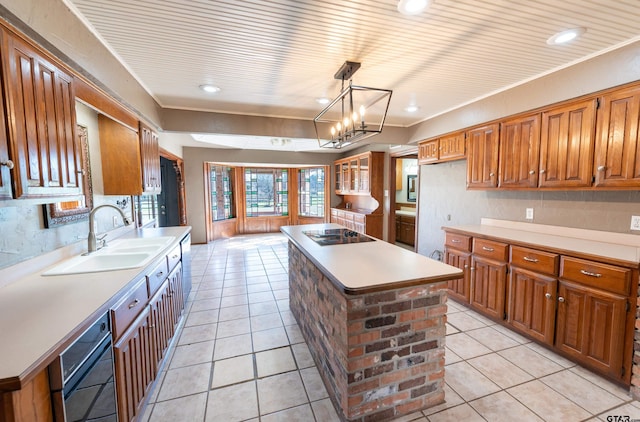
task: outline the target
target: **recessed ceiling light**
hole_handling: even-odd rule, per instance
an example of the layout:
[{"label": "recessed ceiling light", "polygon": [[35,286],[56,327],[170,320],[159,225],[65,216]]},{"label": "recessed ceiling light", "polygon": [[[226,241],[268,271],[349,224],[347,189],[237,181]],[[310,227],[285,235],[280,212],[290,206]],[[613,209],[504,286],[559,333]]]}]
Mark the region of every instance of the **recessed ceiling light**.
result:
[{"label": "recessed ceiling light", "polygon": [[321,98],[316,98],[316,102],[322,105],[325,105],[329,103],[330,101],[330,99],[325,97],[319,97]]},{"label": "recessed ceiling light", "polygon": [[584,33],[586,29],[581,27],[579,28],[575,28],[559,32],[555,34],[547,40],[547,44],[552,45],[557,45],[569,42],[569,41],[573,40]]},{"label": "recessed ceiling light", "polygon": [[425,10],[430,4],[432,0],[399,0],[398,3],[397,8],[400,13],[406,15],[415,15],[419,14]]},{"label": "recessed ceiling light", "polygon": [[203,84],[205,85],[200,85],[200,89],[201,89],[206,92],[211,93],[216,93],[220,91],[221,90],[219,87],[207,84]]},{"label": "recessed ceiling light", "polygon": [[418,106],[414,105],[410,105],[404,108],[406,109],[403,109],[407,112],[412,113],[416,112],[419,108]]}]

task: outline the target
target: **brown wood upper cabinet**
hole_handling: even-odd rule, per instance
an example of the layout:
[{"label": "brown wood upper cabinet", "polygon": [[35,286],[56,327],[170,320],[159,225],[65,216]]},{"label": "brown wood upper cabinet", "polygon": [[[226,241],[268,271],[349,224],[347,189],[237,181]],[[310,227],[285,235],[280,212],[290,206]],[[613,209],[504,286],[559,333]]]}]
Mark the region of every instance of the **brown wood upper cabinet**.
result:
[{"label": "brown wood upper cabinet", "polygon": [[540,187],[564,188],[579,187],[588,187],[592,184],[593,138],[595,129],[596,107],[596,98],[585,100],[550,109],[542,113],[539,182]]},{"label": "brown wood upper cabinet", "polygon": [[539,149],[540,145],[540,113],[505,121],[500,124],[499,186],[507,188],[534,188],[538,186]]},{"label": "brown wood upper cabinet", "polygon": [[[79,141],[76,135],[74,79],[49,55],[24,39],[6,29],[1,29],[3,89],[5,109],[0,117],[0,129],[8,134],[7,146],[0,145],[0,161],[1,167],[0,198],[12,198],[60,197],[82,195],[81,154]],[[8,159],[13,163],[13,170],[9,169]],[[11,189],[11,177],[13,182],[13,193]]]},{"label": "brown wood upper cabinet", "polygon": [[469,130],[467,134],[469,151],[467,165],[467,189],[483,189],[494,188],[498,186],[498,167],[499,145],[499,123],[493,124]]},{"label": "brown wood upper cabinet", "polygon": [[419,143],[418,152],[418,164],[431,164],[439,162],[449,161],[463,159],[466,157],[466,137],[465,132],[458,132],[442,136],[438,138],[429,140]]},{"label": "brown wood upper cabinet", "polygon": [[640,86],[637,85],[609,93],[600,98],[600,107],[598,113],[595,148],[594,170],[596,187],[640,187],[640,142],[638,142],[640,118]]},{"label": "brown wood upper cabinet", "polygon": [[144,193],[161,193],[160,159],[159,150],[159,139],[156,132],[146,125],[140,122],[140,146],[142,170],[143,189]]},{"label": "brown wood upper cabinet", "polygon": [[158,137],[151,129],[141,123],[139,133],[133,129],[123,125],[103,115],[99,115],[99,121],[101,153],[103,172],[104,194],[109,195],[137,195],[159,193],[161,188]]},{"label": "brown wood upper cabinet", "polygon": [[383,164],[381,153],[369,152],[334,161],[335,193],[342,195],[346,194],[353,195],[370,195],[372,190],[372,183],[381,182],[380,175]]}]

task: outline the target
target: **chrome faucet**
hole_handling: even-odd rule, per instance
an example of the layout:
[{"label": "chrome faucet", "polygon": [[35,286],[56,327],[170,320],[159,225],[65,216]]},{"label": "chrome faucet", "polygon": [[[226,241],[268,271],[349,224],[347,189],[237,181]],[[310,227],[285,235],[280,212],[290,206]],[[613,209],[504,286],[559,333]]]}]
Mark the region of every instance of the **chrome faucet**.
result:
[{"label": "chrome faucet", "polygon": [[115,206],[108,204],[103,204],[92,209],[89,215],[89,223],[88,246],[88,253],[94,252],[98,249],[97,246],[96,235],[94,231],[94,216],[96,212],[100,209],[105,207],[112,208],[119,212],[122,218],[125,225],[131,224],[130,220],[127,218],[121,209]]}]

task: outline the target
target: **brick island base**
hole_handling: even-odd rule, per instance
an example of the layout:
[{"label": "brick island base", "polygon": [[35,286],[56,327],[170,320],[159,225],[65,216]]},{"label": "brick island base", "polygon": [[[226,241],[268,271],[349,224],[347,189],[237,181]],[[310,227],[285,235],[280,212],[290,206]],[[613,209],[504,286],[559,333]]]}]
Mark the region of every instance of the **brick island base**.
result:
[{"label": "brick island base", "polygon": [[299,325],[334,405],[342,420],[367,422],[388,420],[442,403],[444,399],[444,345],[446,316],[447,282],[443,281],[360,294],[346,294],[338,287],[290,241],[288,249],[289,257],[290,307]]}]

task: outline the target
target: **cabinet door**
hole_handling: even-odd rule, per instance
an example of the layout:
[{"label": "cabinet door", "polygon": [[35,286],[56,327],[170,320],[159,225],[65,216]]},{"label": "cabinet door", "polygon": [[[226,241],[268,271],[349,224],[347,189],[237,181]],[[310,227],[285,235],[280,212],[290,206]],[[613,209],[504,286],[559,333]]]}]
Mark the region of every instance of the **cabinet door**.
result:
[{"label": "cabinet door", "polygon": [[349,171],[350,179],[349,192],[357,192],[359,188],[358,160],[357,158],[353,158],[349,160]]},{"label": "cabinet door", "polygon": [[114,346],[115,373],[119,421],[132,421],[139,415],[145,397],[154,377],[151,355],[152,346],[148,320],[149,308],[147,307],[139,316],[130,328]]},{"label": "cabinet door", "polygon": [[466,150],[465,133],[463,132],[453,134],[444,136],[439,139],[439,145],[438,149],[439,161],[447,161],[461,159],[465,158]]},{"label": "cabinet door", "polygon": [[350,179],[349,162],[345,161],[341,163],[342,182],[341,189],[342,192],[348,192],[350,185]]},{"label": "cabinet door", "polygon": [[7,35],[6,40],[7,50],[3,56],[6,75],[5,86],[7,98],[9,121],[10,154],[15,165],[14,173],[15,197],[20,198],[48,196],[82,195],[81,178],[81,154],[80,147],[76,134],[75,111],[75,94],[73,86],[73,78],[43,56],[39,50],[16,36]]},{"label": "cabinet door", "polygon": [[170,274],[168,278],[169,280],[169,285],[171,305],[171,319],[174,329],[177,326],[184,307],[184,303],[182,275],[182,267],[179,263]]},{"label": "cabinet door", "polygon": [[626,309],[627,302],[625,297],[601,291],[561,280],[558,291],[558,305],[556,347],[597,370],[611,376],[622,379],[622,369],[624,352],[623,348],[624,344]]},{"label": "cabinet door", "polygon": [[370,193],[370,183],[369,178],[370,172],[369,168],[370,166],[370,160],[368,154],[359,158],[359,186],[358,190],[363,193]]},{"label": "cabinet door", "polygon": [[500,134],[500,157],[499,186],[511,188],[535,188],[538,184],[538,177],[540,134],[540,114],[519,118],[501,123]]},{"label": "cabinet door", "polygon": [[595,186],[606,187],[640,187],[640,143],[638,139],[640,120],[640,87],[636,86],[608,94],[601,98],[601,106],[598,112],[598,127],[596,133],[594,166]]},{"label": "cabinet door", "polygon": [[154,375],[157,374],[158,366],[165,354],[165,352],[174,333],[171,315],[170,289],[167,281],[165,281],[154,296],[150,301],[150,312],[149,316],[150,324],[150,333],[152,337],[150,344],[152,345],[150,352]]},{"label": "cabinet door", "polygon": [[555,305],[556,301],[557,279],[512,266],[511,270],[508,303],[508,322],[517,329],[546,344],[553,345],[556,311]]},{"label": "cabinet door", "polygon": [[498,186],[498,174],[499,134],[499,124],[495,124],[468,131],[469,151],[467,161],[467,189],[481,189],[494,188]]},{"label": "cabinet door", "polygon": [[449,294],[453,297],[465,303],[470,303],[470,268],[471,254],[467,252],[463,252],[448,248],[445,248],[445,255],[444,259],[445,263],[463,270],[463,278],[448,281]]},{"label": "cabinet door", "polygon": [[342,179],[341,164],[339,163],[335,163],[334,165],[335,185],[334,190],[339,193],[342,189]]},{"label": "cabinet door", "polygon": [[140,122],[140,148],[142,172],[143,191],[146,193],[160,193],[161,189],[159,142],[158,135],[150,128]]},{"label": "cabinet door", "polygon": [[504,319],[505,311],[504,302],[505,304],[506,274],[507,264],[480,257],[474,256],[472,258],[471,303],[472,307],[489,316],[500,320]]},{"label": "cabinet door", "polygon": [[439,140],[435,139],[424,142],[421,142],[418,147],[418,160],[419,164],[426,164],[430,163],[437,162],[439,157]]},{"label": "cabinet door", "polygon": [[590,187],[592,182],[593,154],[593,137],[595,129],[595,117],[596,100],[592,99],[556,108],[542,113],[539,187]]}]

